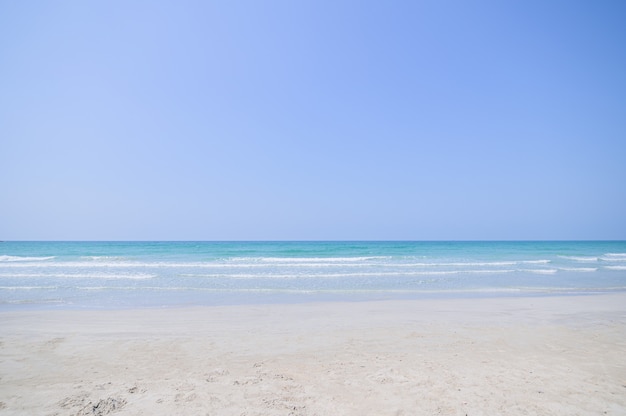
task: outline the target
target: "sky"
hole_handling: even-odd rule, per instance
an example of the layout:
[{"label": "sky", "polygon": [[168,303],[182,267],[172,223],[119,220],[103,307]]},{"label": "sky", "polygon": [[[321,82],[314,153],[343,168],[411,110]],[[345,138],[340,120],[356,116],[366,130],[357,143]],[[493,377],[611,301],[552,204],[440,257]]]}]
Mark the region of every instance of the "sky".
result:
[{"label": "sky", "polygon": [[301,0],[145,1],[58,1],[0,2],[0,240],[457,240],[626,239],[626,2],[620,0],[434,1]]}]

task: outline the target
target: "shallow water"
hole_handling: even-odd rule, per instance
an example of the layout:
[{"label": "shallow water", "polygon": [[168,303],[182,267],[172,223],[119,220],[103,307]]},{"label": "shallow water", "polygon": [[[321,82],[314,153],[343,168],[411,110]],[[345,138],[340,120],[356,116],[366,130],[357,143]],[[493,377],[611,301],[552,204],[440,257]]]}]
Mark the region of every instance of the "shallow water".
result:
[{"label": "shallow water", "polygon": [[626,290],[626,241],[590,242],[526,242],[0,242],[0,308],[119,308],[258,303],[466,296],[520,296],[554,294],[582,294]]}]

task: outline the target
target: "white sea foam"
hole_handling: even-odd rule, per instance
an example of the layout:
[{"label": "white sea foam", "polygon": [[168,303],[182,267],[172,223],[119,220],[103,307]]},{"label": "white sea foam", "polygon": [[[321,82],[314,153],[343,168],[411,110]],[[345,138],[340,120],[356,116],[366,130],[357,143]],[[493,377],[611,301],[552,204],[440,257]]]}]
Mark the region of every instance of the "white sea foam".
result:
[{"label": "white sea foam", "polygon": [[605,253],[604,256],[611,257],[617,257],[626,259],[626,253]]},{"label": "white sea foam", "polygon": [[607,266],[603,267],[606,269],[613,270],[626,270],[626,266],[618,265],[616,266]]},{"label": "white sea foam", "polygon": [[197,278],[227,278],[250,279],[292,279],[315,278],[347,278],[352,277],[356,278],[363,277],[377,277],[418,276],[441,275],[474,274],[486,274],[509,273],[517,271],[512,269],[490,269],[486,270],[438,270],[416,271],[386,271],[374,272],[352,273],[306,273],[296,274],[287,272],[283,273],[266,273],[262,274],[250,273],[208,274],[185,273],[177,275],[180,277]]},{"label": "white sea foam", "polygon": [[0,255],[0,262],[26,262],[41,261],[50,260],[55,258],[55,256],[39,257],[14,256],[6,255]]},{"label": "white sea foam", "polygon": [[[179,286],[143,286],[139,287],[135,286],[82,286],[74,288],[79,290],[94,291],[108,290],[115,291],[190,291],[199,292],[197,291],[206,292],[220,292],[235,293],[241,291],[246,291],[261,290],[263,289],[252,289],[230,288],[207,288],[201,287]],[[267,289],[268,291],[275,289]]]},{"label": "white sea foam", "polygon": [[313,263],[323,263],[354,262],[375,260],[388,259],[391,257],[385,256],[364,256],[360,257],[240,257],[230,258],[229,261],[236,262],[249,262],[256,263],[254,262],[275,263],[298,263],[302,262]]},{"label": "white sea foam", "polygon": [[[284,259],[273,259],[272,261],[254,262],[245,262],[235,261],[231,263],[188,263],[187,266],[192,267],[238,268],[262,268],[283,266],[293,268],[312,268],[335,267],[396,267],[400,268],[421,267],[488,267],[509,266],[529,264],[547,264],[551,262],[550,260],[532,260],[481,262],[400,262],[393,261],[377,262],[349,262],[345,263],[331,259],[312,259],[301,258],[296,261],[281,261]],[[176,266],[172,264],[169,266]]]},{"label": "white sea foam", "polygon": [[58,287],[56,286],[0,286],[0,290],[51,290],[58,289]]},{"label": "white sea foam", "polygon": [[170,263],[126,262],[108,262],[66,261],[64,262],[34,262],[30,263],[22,262],[0,263],[0,268],[4,269],[21,268],[72,268],[91,269],[98,268],[102,269],[109,268],[148,268],[152,267],[156,268],[163,267],[186,267],[193,266],[193,263]]},{"label": "white sea foam", "polygon": [[154,274],[142,273],[119,274],[121,273],[105,273],[83,272],[79,272],[75,273],[20,273],[0,274],[0,278],[77,278],[100,279],[148,279],[158,277]]},{"label": "white sea foam", "polygon": [[338,267],[362,267],[376,265],[388,265],[385,263],[375,264],[330,262],[326,263],[301,263],[295,262],[279,263],[275,262],[261,263],[242,263],[238,262],[228,263],[204,262],[143,262],[121,261],[117,262],[95,261],[93,262],[78,261],[74,262],[29,263],[0,263],[0,268],[36,267],[75,268],[217,268],[221,269],[238,268],[270,268],[282,266],[291,268]]},{"label": "white sea foam", "polygon": [[515,287],[489,287],[458,289],[451,288],[441,289],[384,289],[374,288],[370,289],[358,288],[333,289],[323,288],[310,289],[274,288],[202,288],[183,286],[168,286],[140,287],[130,286],[126,287],[112,286],[91,286],[87,287],[76,287],[77,290],[94,291],[143,291],[147,290],[158,291],[187,291],[217,293],[262,293],[321,294],[394,293],[399,294],[422,293],[426,294],[465,293],[508,293],[523,292],[546,293],[601,293],[613,291],[626,291],[626,286],[606,287],[599,288],[591,287],[527,287],[523,286]]},{"label": "white sea foam", "polygon": [[510,266],[528,264],[547,264],[552,261],[545,259],[540,260],[529,260],[507,261],[485,262],[456,262],[434,263],[417,263],[416,265],[430,266],[459,267],[501,266]]},{"label": "white sea foam", "polygon": [[82,268],[86,269],[101,268],[205,268],[226,269],[249,268],[268,268],[285,267],[293,269],[300,268],[333,268],[337,267],[356,268],[374,267],[409,268],[413,267],[420,268],[447,267],[495,267],[538,264],[549,264],[550,260],[499,261],[491,262],[425,262],[409,263],[387,262],[342,262],[329,259],[325,263],[319,259],[311,259],[307,262],[304,257],[293,262],[268,261],[258,262],[249,261],[247,262],[235,261],[227,263],[219,262],[136,262],[124,260],[116,261],[107,261],[103,259],[97,261],[33,262],[10,262],[0,263],[0,268]]},{"label": "white sea foam", "polygon": [[362,266],[369,267],[373,266],[396,267],[406,268],[413,267],[426,267],[430,268],[435,267],[490,267],[511,266],[527,264],[545,264],[550,263],[550,260],[532,260],[530,261],[505,261],[483,262],[428,262],[406,263],[398,263],[394,262],[380,263],[356,264],[342,264],[341,267],[352,266]]},{"label": "white sea foam", "polygon": [[462,289],[384,289],[374,288],[370,289],[356,288],[335,289],[321,288],[310,289],[274,288],[200,288],[183,286],[155,287],[119,287],[97,286],[92,286],[88,287],[77,287],[78,290],[95,291],[103,290],[126,291],[142,291],[146,290],[163,291],[188,291],[216,293],[264,293],[311,294],[333,294],[384,293],[407,294],[413,293],[417,294],[422,293],[480,293],[513,292],[520,292],[519,288],[496,288]]},{"label": "white sea foam", "polygon": [[525,292],[546,293],[564,293],[562,294],[571,293],[587,293],[585,294],[594,293],[604,293],[612,291],[622,291],[626,289],[626,287],[551,287],[547,286],[543,287],[541,286],[533,287],[519,286],[520,290]]},{"label": "white sea foam", "polygon": [[590,267],[562,267],[558,269],[564,271],[583,272],[594,272],[598,270],[598,268]]},{"label": "white sea foam", "polygon": [[0,304],[26,305],[31,304],[67,304],[67,301],[60,299],[39,299],[35,300],[29,299],[20,299],[16,300],[6,301],[0,300]]},{"label": "white sea foam", "polygon": [[83,256],[80,258],[84,259],[93,260],[91,261],[102,262],[113,261],[115,262],[126,261],[130,260],[126,257],[116,256]]},{"label": "white sea foam", "polygon": [[557,269],[523,269],[521,270],[518,271],[533,273],[538,274],[554,274],[559,270]]},{"label": "white sea foam", "polygon": [[[337,262],[332,259],[309,259],[312,261],[308,263],[304,257],[293,262],[275,259],[267,262],[248,262],[246,263],[237,261],[230,263],[187,263],[186,266],[191,267],[239,268],[262,268],[283,266],[293,268],[356,267],[388,267],[392,268],[429,267],[488,267],[509,266],[529,264],[547,264],[552,261],[544,259],[540,260],[501,261],[487,262],[396,262],[392,261],[382,262],[369,262],[365,263],[353,262],[345,263]],[[165,264],[162,266],[179,266],[175,264]],[[329,260],[326,262],[321,260]]]},{"label": "white sea foam", "polygon": [[626,262],[626,253],[605,253],[601,258],[601,260],[605,261],[614,262]]},{"label": "white sea foam", "polygon": [[144,273],[123,274],[113,273],[90,273],[86,274],[84,273],[80,274],[65,274],[57,275],[55,276],[70,278],[110,279],[126,279],[137,280],[152,279],[158,276],[154,274]]},{"label": "white sea foam", "polygon": [[564,259],[571,260],[578,262],[596,262],[600,259],[599,258],[594,256],[557,256]]},{"label": "white sea foam", "polygon": [[529,260],[521,261],[518,263],[525,264],[546,264],[551,263],[551,260],[547,259],[541,259],[539,260]]}]

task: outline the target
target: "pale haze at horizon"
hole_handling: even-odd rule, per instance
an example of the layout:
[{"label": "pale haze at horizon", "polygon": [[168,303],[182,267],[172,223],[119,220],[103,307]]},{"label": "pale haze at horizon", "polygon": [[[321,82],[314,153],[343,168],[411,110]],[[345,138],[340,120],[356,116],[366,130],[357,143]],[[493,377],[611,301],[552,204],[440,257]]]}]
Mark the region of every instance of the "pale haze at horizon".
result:
[{"label": "pale haze at horizon", "polygon": [[0,6],[0,240],[289,240],[626,239],[626,24],[626,3],[615,1],[592,2],[410,1],[380,2],[338,1],[57,2],[3,2]]}]

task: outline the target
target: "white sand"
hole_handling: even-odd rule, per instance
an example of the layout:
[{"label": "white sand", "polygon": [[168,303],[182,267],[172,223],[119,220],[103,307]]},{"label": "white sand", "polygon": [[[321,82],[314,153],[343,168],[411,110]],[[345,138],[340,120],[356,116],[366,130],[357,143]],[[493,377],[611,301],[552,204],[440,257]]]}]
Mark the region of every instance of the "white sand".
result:
[{"label": "white sand", "polygon": [[257,306],[210,307],[168,310],[0,312],[0,415],[434,415],[626,415],[626,294],[571,297],[401,301]]}]

